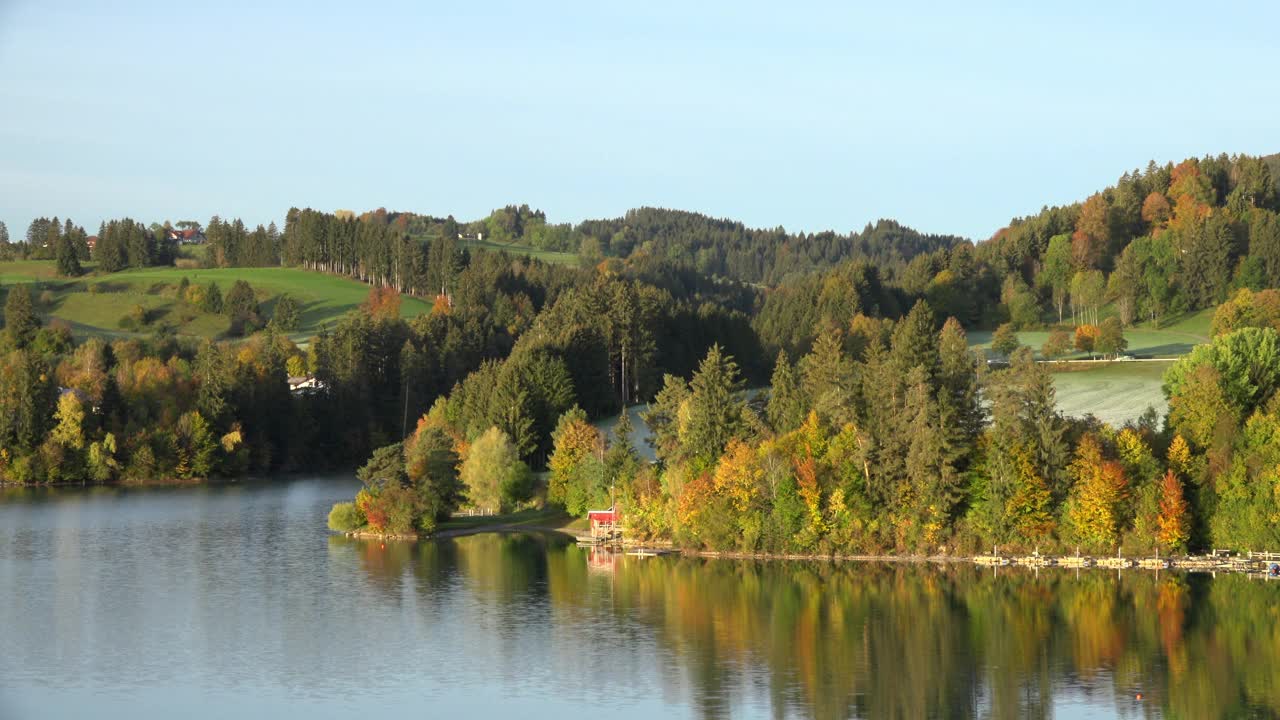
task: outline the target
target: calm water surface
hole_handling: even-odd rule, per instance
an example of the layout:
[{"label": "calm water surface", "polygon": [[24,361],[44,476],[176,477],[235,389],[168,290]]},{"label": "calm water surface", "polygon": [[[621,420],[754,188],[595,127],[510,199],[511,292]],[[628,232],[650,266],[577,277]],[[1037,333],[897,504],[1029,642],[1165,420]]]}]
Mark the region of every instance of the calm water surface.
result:
[{"label": "calm water surface", "polygon": [[323,526],[329,505],[354,493],[356,480],[339,478],[187,489],[8,492],[0,500],[0,718],[93,718],[474,717],[571,718],[604,714],[616,718],[697,717],[944,718],[1275,717],[1280,711],[1280,582],[1164,573],[979,571],[971,566],[851,565],[614,557],[593,554],[552,535],[486,535],[423,543],[373,543],[330,537]]}]

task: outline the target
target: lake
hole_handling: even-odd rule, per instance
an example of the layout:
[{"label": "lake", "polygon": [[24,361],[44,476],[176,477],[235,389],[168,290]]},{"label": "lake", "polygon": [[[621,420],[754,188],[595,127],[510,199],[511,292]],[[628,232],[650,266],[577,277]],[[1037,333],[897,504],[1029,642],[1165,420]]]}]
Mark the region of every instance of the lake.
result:
[{"label": "lake", "polygon": [[378,543],[329,536],[324,526],[330,504],[350,497],[359,483],[350,478],[316,478],[192,488],[4,491],[0,503],[0,718],[250,718],[457,717],[772,718],[1273,717],[1280,713],[1280,582],[1164,572],[981,570],[970,565],[755,562],[673,557],[641,558],[593,553],[556,534],[491,534],[416,543]]}]

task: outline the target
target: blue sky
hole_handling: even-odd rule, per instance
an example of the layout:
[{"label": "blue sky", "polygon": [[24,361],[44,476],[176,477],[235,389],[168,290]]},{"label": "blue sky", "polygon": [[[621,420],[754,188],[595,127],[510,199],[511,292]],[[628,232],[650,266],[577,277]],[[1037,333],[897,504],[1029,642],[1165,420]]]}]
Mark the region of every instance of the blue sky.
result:
[{"label": "blue sky", "polygon": [[465,3],[99,2],[0,0],[0,216],[16,239],[35,215],[69,216],[93,230],[103,218],[129,215],[147,222],[237,215],[252,223],[281,220],[288,207],[411,210],[472,220],[503,204],[528,202],[559,222],[613,216],[640,205],[674,207],[794,230],[853,229],[887,216],[924,230],[986,238],[1013,217],[1087,196],[1131,168],[1192,155],[1280,152],[1279,3],[1259,3],[1222,9],[1202,3],[956,3],[954,7],[910,3],[702,2]]}]

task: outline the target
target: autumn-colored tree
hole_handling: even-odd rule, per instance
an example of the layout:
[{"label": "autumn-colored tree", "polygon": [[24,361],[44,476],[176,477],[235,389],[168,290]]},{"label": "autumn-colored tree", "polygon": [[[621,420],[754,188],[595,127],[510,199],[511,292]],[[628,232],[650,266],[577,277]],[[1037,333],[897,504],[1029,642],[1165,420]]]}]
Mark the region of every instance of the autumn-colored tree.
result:
[{"label": "autumn-colored tree", "polygon": [[1044,343],[1041,348],[1041,355],[1047,359],[1057,359],[1067,354],[1072,350],[1073,344],[1073,337],[1068,331],[1060,329],[1053,329]]},{"label": "autumn-colored tree", "polygon": [[306,359],[301,354],[290,356],[286,362],[286,370],[291,377],[298,377],[307,375],[307,366]]},{"label": "autumn-colored tree", "polygon": [[1190,448],[1185,439],[1180,434],[1176,434],[1171,442],[1166,456],[1169,469],[1177,473],[1180,477],[1187,478],[1191,477],[1191,468],[1192,456]]},{"label": "autumn-colored tree", "polygon": [[604,450],[604,440],[599,430],[589,423],[584,412],[576,407],[561,416],[553,433],[553,451],[548,463],[550,474],[547,497],[549,502],[567,505],[573,500],[571,512],[576,514],[585,509],[603,475],[603,466],[600,460]]},{"label": "autumn-colored tree", "polygon": [[1196,206],[1211,206],[1217,197],[1211,180],[1202,173],[1198,161],[1194,158],[1183,161],[1173,168],[1170,178],[1170,186],[1168,192],[1168,196],[1174,199],[1175,203],[1182,202],[1183,198],[1187,198]]},{"label": "autumn-colored tree", "polygon": [[1018,349],[1020,343],[1011,323],[1002,323],[995,331],[992,336],[991,343],[992,350],[1006,358],[1012,355],[1014,351]]},{"label": "autumn-colored tree", "polygon": [[81,401],[75,391],[68,391],[62,393],[58,400],[57,409],[55,416],[57,423],[51,433],[52,440],[66,448],[78,450],[84,446],[84,434],[82,426],[85,414]]},{"label": "autumn-colored tree", "polygon": [[735,510],[745,512],[752,507],[763,492],[763,472],[756,461],[755,451],[746,443],[735,439],[730,442],[718,464],[714,476],[714,485],[717,491],[726,495],[731,501]]},{"label": "autumn-colored tree", "polygon": [[1213,336],[1223,335],[1245,327],[1269,327],[1280,331],[1280,291],[1273,289],[1266,289],[1255,292],[1247,288],[1241,288],[1232,298],[1219,305],[1213,316],[1211,331]]},{"label": "autumn-colored tree", "polygon": [[1027,449],[1020,447],[1014,451],[1013,457],[1016,468],[1016,485],[1012,494],[1006,502],[1004,511],[1015,533],[1026,542],[1038,542],[1046,538],[1053,531],[1055,524],[1051,510],[1052,496],[1046,483],[1036,471],[1031,461],[1031,454]]},{"label": "autumn-colored tree", "polygon": [[1171,213],[1171,207],[1165,195],[1159,192],[1151,192],[1143,202],[1141,213],[1142,220],[1151,225],[1153,230],[1161,228],[1169,220]]},{"label": "autumn-colored tree", "polygon": [[723,456],[719,460],[713,478],[715,493],[729,502],[737,533],[743,548],[754,548],[759,541],[762,530],[761,502],[767,489],[764,471],[753,448],[740,440],[735,439],[730,441]]},{"label": "autumn-colored tree", "polygon": [[1114,316],[1106,318],[1098,329],[1098,334],[1094,343],[1094,349],[1104,356],[1115,356],[1127,349],[1127,341],[1124,336],[1120,320]]},{"label": "autumn-colored tree", "polygon": [[1096,341],[1099,335],[1099,327],[1092,325],[1084,324],[1076,327],[1074,335],[1074,347],[1079,351],[1089,353],[1091,356],[1094,350]]},{"label": "autumn-colored tree", "polygon": [[1110,206],[1103,194],[1099,193],[1090,197],[1084,204],[1076,224],[1076,229],[1072,236],[1072,255],[1076,267],[1082,270],[1096,268],[1110,241]]},{"label": "autumn-colored tree", "polygon": [[1081,438],[1070,470],[1075,481],[1068,515],[1077,535],[1082,542],[1095,549],[1111,549],[1118,538],[1123,520],[1123,505],[1129,495],[1129,485],[1123,466],[1118,462],[1105,459],[1098,439],[1090,433]]},{"label": "autumn-colored tree", "polygon": [[392,320],[400,317],[401,294],[394,287],[386,286],[376,286],[371,288],[366,303],[366,308],[371,317],[378,319]]},{"label": "autumn-colored tree", "polygon": [[1157,521],[1157,540],[1161,546],[1170,551],[1184,549],[1190,536],[1190,518],[1189,505],[1185,497],[1182,482],[1171,468],[1162,478],[1160,489],[1159,514]]}]

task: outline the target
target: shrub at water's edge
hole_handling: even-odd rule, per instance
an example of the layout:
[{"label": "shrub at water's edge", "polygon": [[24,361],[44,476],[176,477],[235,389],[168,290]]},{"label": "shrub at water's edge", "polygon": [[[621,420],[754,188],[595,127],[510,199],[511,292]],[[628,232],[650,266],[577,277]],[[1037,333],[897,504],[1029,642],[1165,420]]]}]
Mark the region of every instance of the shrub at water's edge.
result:
[{"label": "shrub at water's edge", "polygon": [[344,533],[356,530],[366,523],[366,519],[353,502],[339,502],[334,505],[328,516],[328,526],[331,530]]},{"label": "shrub at water's edge", "polygon": [[329,529],[339,532],[363,532],[375,535],[410,537],[434,531],[438,522],[449,517],[462,501],[462,487],[458,473],[459,462],[454,440],[439,427],[424,420],[413,434],[403,442],[377,449],[368,462],[357,471],[357,477],[365,484],[353,501],[335,504],[329,515]]}]

